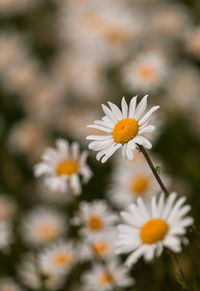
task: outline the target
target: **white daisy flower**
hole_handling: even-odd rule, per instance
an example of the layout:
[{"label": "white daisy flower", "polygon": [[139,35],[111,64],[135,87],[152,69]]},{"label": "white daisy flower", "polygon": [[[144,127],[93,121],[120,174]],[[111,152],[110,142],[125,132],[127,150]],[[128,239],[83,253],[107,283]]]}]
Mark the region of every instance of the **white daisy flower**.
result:
[{"label": "white daisy flower", "polygon": [[139,56],[126,65],[122,72],[122,79],[127,87],[131,92],[139,90],[145,92],[150,91],[157,89],[161,85],[166,73],[166,59],[161,53],[156,51],[151,51]]},{"label": "white daisy flower", "polygon": [[99,256],[104,260],[109,260],[112,256],[113,258],[115,250],[116,232],[114,231],[109,232],[111,233],[107,233],[98,238],[94,238],[89,244],[88,241],[84,241],[80,243],[80,257],[83,261],[86,260],[92,260],[94,259],[94,255]]},{"label": "white daisy flower", "polygon": [[186,199],[185,197],[180,198],[175,202],[177,194],[173,191],[165,201],[164,194],[162,194],[158,199],[155,195],[151,201],[151,205],[147,206],[140,197],[138,198],[137,203],[130,205],[127,212],[121,212],[121,215],[125,223],[118,226],[119,232],[119,239],[117,243],[117,253],[127,253],[131,252],[125,264],[130,267],[132,264],[136,263],[140,256],[144,256],[145,260],[149,261],[153,259],[154,256],[160,256],[164,246],[175,252],[181,252],[181,243],[183,240],[182,236],[186,234],[186,227],[192,224],[193,220],[191,217],[185,216],[190,209],[189,205],[182,206]]},{"label": "white daisy flower", "polygon": [[7,278],[0,279],[0,291],[22,291],[22,289],[12,278],[6,277]]},{"label": "white daisy flower", "polygon": [[125,266],[121,266],[116,260],[112,260],[108,262],[106,267],[107,271],[106,271],[104,266],[97,264],[93,266],[93,269],[88,271],[83,277],[83,281],[85,286],[86,286],[92,290],[99,290],[103,291],[112,290],[115,286],[124,287],[132,286],[134,284],[135,280],[128,275],[128,271],[126,267]]},{"label": "white daisy flower", "polygon": [[78,224],[83,224],[83,226],[80,231],[81,234],[88,240],[89,240],[101,237],[106,233],[108,233],[113,230],[113,226],[114,226],[118,218],[116,214],[111,211],[105,201],[95,200],[90,203],[88,202],[81,202],[79,208],[79,214],[74,218],[74,222]]},{"label": "white daisy flower", "polygon": [[80,182],[79,175],[81,175],[83,179],[83,183],[87,183],[91,177],[92,173],[90,169],[86,163],[88,152],[84,151],[80,154],[79,144],[75,142],[69,145],[68,141],[59,138],[56,142],[57,149],[47,148],[42,157],[42,162],[41,162],[35,166],[34,170],[37,177],[44,176],[45,184],[54,191],[62,191],[63,193],[71,190],[75,195],[79,195],[81,191],[81,186]]},{"label": "white daisy flower", "polygon": [[117,150],[122,147],[122,156],[127,158],[131,160],[134,158],[133,152],[136,148],[137,144],[143,145],[145,147],[149,149],[153,146],[151,144],[142,134],[154,131],[155,126],[148,124],[151,114],[159,108],[159,106],[153,106],[146,114],[145,112],[147,105],[147,99],[148,95],[143,97],[143,98],[137,106],[136,105],[137,97],[133,97],[130,102],[129,108],[124,97],[123,96],[121,104],[122,110],[120,110],[114,103],[108,102],[110,108],[104,105],[102,105],[103,110],[106,115],[100,120],[96,120],[94,125],[87,125],[90,127],[98,129],[103,131],[107,133],[107,135],[91,135],[86,138],[89,140],[94,140],[89,144],[89,148],[99,152],[96,155],[97,160],[101,160],[102,163],[106,162],[109,157]]},{"label": "white daisy flower", "polygon": [[[141,156],[139,161],[135,161],[126,163],[118,159],[113,172],[112,182],[108,191],[107,196],[118,208],[123,209],[129,206],[130,204],[135,202],[138,197],[141,197],[146,200],[152,197],[156,193],[160,193],[160,188],[145,159]],[[161,165],[157,161],[156,165]]]},{"label": "white daisy flower", "polygon": [[22,233],[25,240],[30,244],[36,246],[44,245],[50,243],[54,241],[63,235],[67,228],[66,225],[66,221],[65,216],[64,216],[59,212],[53,209],[40,207],[33,210],[24,217],[23,216],[22,229]]},{"label": "white daisy flower", "polygon": [[[42,284],[44,284],[47,289],[48,287],[48,290],[55,290],[59,289],[64,282],[65,278],[62,274],[58,274],[54,272],[50,272],[44,269],[41,269],[37,261],[37,257],[32,254],[33,253],[27,253],[23,258],[18,268],[18,273],[20,278],[22,282],[25,286],[35,290],[39,290],[42,288]],[[42,275],[46,277],[43,283],[42,281]]]},{"label": "white daisy flower", "polygon": [[70,271],[75,261],[75,253],[74,244],[71,242],[66,242],[62,240],[58,242],[51,245],[51,246],[47,247],[43,250],[39,256],[39,263],[41,267],[42,270],[46,270],[47,272],[59,274],[65,273],[65,274]]}]

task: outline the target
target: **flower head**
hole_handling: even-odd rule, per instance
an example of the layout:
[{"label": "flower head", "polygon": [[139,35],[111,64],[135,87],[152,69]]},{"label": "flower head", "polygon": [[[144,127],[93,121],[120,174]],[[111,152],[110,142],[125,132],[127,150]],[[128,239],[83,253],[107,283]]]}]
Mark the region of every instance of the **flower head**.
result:
[{"label": "flower head", "polygon": [[37,176],[44,176],[45,183],[48,187],[54,191],[59,191],[66,192],[70,189],[75,195],[79,195],[81,191],[81,186],[79,176],[80,174],[83,178],[83,183],[88,182],[92,175],[91,169],[87,166],[86,161],[88,153],[85,151],[80,154],[79,144],[75,142],[70,146],[68,142],[62,139],[59,139],[56,141],[57,149],[49,148],[45,151],[42,157],[42,161],[34,167],[36,177]]},{"label": "flower head", "polygon": [[107,263],[107,267],[105,271],[105,267],[101,265],[97,264],[93,266],[93,269],[89,271],[84,275],[83,280],[85,285],[93,290],[103,290],[101,291],[113,290],[114,285],[115,286],[126,287],[130,286],[134,284],[134,279],[130,278],[128,274],[128,271],[126,267],[122,266],[115,260],[112,260]]},{"label": "flower head", "polygon": [[50,208],[41,208],[43,207],[32,210],[24,219],[22,225],[22,232],[23,236],[27,242],[28,242],[32,245],[37,246],[45,245],[54,241],[63,235],[66,228],[65,217],[59,212]]},{"label": "flower head", "polygon": [[80,204],[80,208],[78,216],[76,216],[73,220],[79,224],[83,224],[83,226],[81,230],[80,231],[83,236],[88,240],[98,239],[104,237],[104,235],[109,233],[113,231],[113,227],[118,219],[117,215],[110,210],[106,202],[100,200],[96,200],[90,203],[88,202],[81,202]]},{"label": "flower head", "polygon": [[120,148],[122,148],[122,156],[131,160],[134,158],[133,152],[136,148],[137,144],[143,145],[145,147],[149,149],[152,147],[151,143],[142,135],[145,133],[154,131],[155,126],[148,124],[151,114],[159,108],[159,106],[153,106],[146,114],[145,112],[147,105],[147,95],[143,97],[143,98],[137,106],[136,105],[137,97],[133,97],[130,102],[129,107],[126,102],[125,98],[123,98],[121,103],[122,111],[115,104],[108,102],[110,108],[104,105],[102,105],[103,110],[106,115],[100,120],[96,120],[94,125],[87,125],[90,127],[98,129],[107,133],[107,135],[91,135],[86,138],[90,140],[94,140],[89,144],[89,148],[95,150],[93,151],[98,151],[96,158],[102,162],[102,163],[106,162],[109,157]]},{"label": "flower head", "polygon": [[181,252],[181,243],[183,240],[182,236],[186,233],[186,227],[192,224],[194,220],[190,217],[184,217],[190,209],[189,205],[182,206],[186,199],[185,197],[179,198],[175,203],[176,193],[171,193],[167,199],[164,198],[164,193],[157,199],[155,195],[151,201],[151,205],[145,205],[142,199],[138,197],[137,203],[130,205],[127,212],[122,212],[121,215],[125,223],[126,224],[119,225],[119,239],[117,245],[117,253],[127,253],[131,252],[126,262],[127,265],[130,266],[135,263],[142,255],[148,261],[152,260],[154,256],[160,256],[164,246],[175,252]]}]

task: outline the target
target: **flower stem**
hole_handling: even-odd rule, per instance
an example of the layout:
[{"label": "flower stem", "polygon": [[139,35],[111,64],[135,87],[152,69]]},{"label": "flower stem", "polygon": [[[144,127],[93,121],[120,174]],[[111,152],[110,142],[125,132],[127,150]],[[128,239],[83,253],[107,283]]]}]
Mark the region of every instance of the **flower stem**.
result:
[{"label": "flower stem", "polygon": [[[142,145],[137,144],[140,150],[143,154],[153,173],[156,179],[164,193],[165,193],[168,197],[169,193],[166,188],[158,173],[149,156],[147,152]],[[176,264],[177,268],[182,279],[182,280],[189,291],[194,291],[194,290],[187,280],[186,276],[185,275],[177,257],[174,253],[170,251],[170,253],[173,259]],[[192,226],[191,229],[196,237],[199,239],[200,239],[200,235],[196,229]]]},{"label": "flower stem", "polygon": [[169,193],[163,183],[159,175],[148,154],[142,145],[137,144],[137,146],[138,146],[140,150],[143,154],[153,173],[160,186],[164,193],[165,193],[168,197]]},{"label": "flower stem", "polygon": [[193,287],[189,284],[184,273],[181,265],[179,261],[177,256],[172,252],[170,250],[170,254],[172,258],[172,259],[174,262],[176,266],[180,276],[181,276],[183,282],[186,288],[190,291],[194,291]]}]

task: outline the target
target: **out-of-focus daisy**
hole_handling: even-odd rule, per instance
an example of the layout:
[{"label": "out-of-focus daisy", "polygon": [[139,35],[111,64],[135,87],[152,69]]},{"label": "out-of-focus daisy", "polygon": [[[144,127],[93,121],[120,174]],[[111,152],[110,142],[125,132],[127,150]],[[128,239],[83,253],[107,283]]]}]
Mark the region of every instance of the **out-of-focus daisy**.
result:
[{"label": "out-of-focus daisy", "polygon": [[6,221],[10,220],[13,216],[16,209],[16,206],[14,202],[10,197],[5,195],[6,194],[2,194],[1,196],[0,194],[0,222]]},{"label": "out-of-focus daisy", "polygon": [[131,92],[139,90],[145,92],[154,90],[161,85],[165,75],[166,71],[166,60],[164,56],[159,52],[155,51],[156,52],[151,52],[142,54],[132,61],[129,62],[125,67],[122,72],[122,78],[124,82],[127,87]]},{"label": "out-of-focus daisy", "polygon": [[[19,266],[18,267],[18,273],[23,285],[32,289],[37,290],[41,289],[43,285],[44,286],[50,290],[56,290],[60,288],[63,283],[65,278],[64,279],[63,274],[58,274],[54,272],[50,272],[40,267],[38,262],[37,261],[37,257],[32,254],[33,253],[28,253],[23,257],[21,262]],[[45,276],[45,278],[42,283],[42,276]]]},{"label": "out-of-focus daisy", "polygon": [[[140,162],[135,163],[135,160],[131,163],[125,163],[120,160],[116,164],[111,185],[107,197],[119,208],[123,209],[127,207],[132,203],[139,197],[141,197],[145,200],[160,192],[160,188],[158,184],[149,167],[142,156]],[[155,164],[159,165],[158,163]]]},{"label": "out-of-focus daisy", "polygon": [[158,199],[155,195],[151,201],[151,207],[145,205],[142,199],[138,197],[137,203],[130,205],[127,212],[122,212],[121,215],[125,223],[126,224],[119,225],[119,235],[117,243],[117,253],[131,253],[126,262],[129,267],[137,261],[142,255],[148,261],[152,260],[156,256],[160,256],[164,246],[175,252],[181,252],[181,243],[186,232],[186,227],[192,224],[193,220],[191,217],[185,216],[190,209],[190,205],[183,205],[186,199],[185,197],[179,198],[175,203],[176,193],[172,192],[166,200],[163,193]]},{"label": "out-of-focus daisy", "polygon": [[92,270],[90,270],[86,273],[85,273],[83,277],[83,281],[85,286],[92,290],[100,290],[104,291],[111,290],[117,286],[122,287],[127,287],[133,285],[135,280],[128,275],[128,271],[126,267],[125,266],[121,266],[116,260],[110,260],[106,266],[106,271],[104,266],[97,264],[93,266]]},{"label": "out-of-focus daisy", "polygon": [[9,139],[9,145],[12,151],[15,152],[26,154],[31,154],[33,158],[34,159],[40,155],[45,143],[45,135],[44,130],[41,125],[40,128],[38,122],[33,119],[25,119],[15,124],[15,126],[11,129]]},{"label": "out-of-focus daisy", "polygon": [[65,273],[65,274],[70,271],[75,262],[75,247],[73,243],[68,241],[69,242],[66,242],[61,240],[61,241],[55,243],[50,246],[49,246],[42,250],[39,256],[39,263],[42,269],[46,270],[47,272],[59,274]]},{"label": "out-of-focus daisy", "polygon": [[22,289],[12,278],[6,277],[7,278],[0,279],[0,291],[22,291]]},{"label": "out-of-focus daisy", "polygon": [[83,179],[83,183],[87,183],[91,177],[92,173],[90,169],[86,163],[88,152],[84,151],[80,154],[79,144],[75,142],[69,145],[68,141],[59,138],[56,142],[57,149],[50,148],[46,149],[42,157],[42,162],[41,162],[35,166],[35,174],[37,177],[44,176],[44,180],[46,185],[54,191],[62,191],[63,193],[68,191],[72,191],[75,195],[79,195],[81,191],[81,185],[79,175],[81,175]]},{"label": "out-of-focus daisy", "polygon": [[101,160],[102,163],[106,162],[109,157],[114,154],[114,152],[120,148],[122,148],[122,156],[131,160],[134,158],[133,152],[136,148],[137,144],[143,145],[145,147],[149,149],[153,146],[151,144],[143,135],[143,134],[154,131],[155,126],[149,125],[149,121],[152,114],[155,111],[160,107],[158,106],[153,106],[146,114],[145,112],[147,105],[147,95],[142,98],[142,99],[138,105],[136,106],[137,97],[133,97],[130,102],[129,107],[127,104],[125,98],[122,98],[121,104],[122,110],[119,109],[116,105],[111,102],[108,102],[110,108],[104,105],[102,105],[103,110],[106,115],[100,120],[96,120],[93,125],[88,125],[88,127],[95,128],[100,130],[106,132],[107,135],[91,135],[86,138],[90,140],[94,140],[89,144],[89,148],[99,152],[96,155],[97,160]]},{"label": "out-of-focus daisy", "polygon": [[184,6],[178,5],[171,5],[167,4],[166,6],[165,4],[161,6],[156,7],[158,8],[157,9],[153,9],[152,12],[152,17],[150,17],[149,26],[152,31],[151,32],[151,36],[154,31],[156,36],[160,35],[160,38],[180,38],[183,36],[183,32],[184,28],[189,26],[189,19],[187,11]]},{"label": "out-of-focus daisy", "polygon": [[88,241],[81,242],[80,245],[80,255],[81,259],[86,260],[93,260],[94,258],[94,256],[98,256],[105,260],[109,260],[113,255],[114,257],[115,246],[116,238],[116,234],[115,230],[110,232],[103,235],[98,238],[97,238],[92,239],[88,244]]},{"label": "out-of-focus daisy", "polygon": [[10,245],[12,242],[12,232],[10,223],[6,222],[0,222],[0,250],[2,250],[4,252],[8,252],[9,250]]},{"label": "out-of-focus daisy", "polygon": [[[168,86],[167,91],[168,94],[166,100],[165,106],[170,108],[171,109],[178,109],[182,111],[189,110],[193,110],[198,107],[198,103],[200,92],[199,80],[200,76],[199,72],[196,67],[193,66],[188,64],[183,64],[179,66],[177,63],[176,69],[172,74],[170,80],[170,86]],[[170,98],[170,103],[169,101]]]},{"label": "out-of-focus daisy", "polygon": [[64,216],[59,212],[50,208],[42,208],[42,207],[33,210],[24,217],[23,216],[22,227],[22,233],[25,240],[32,245],[38,246],[39,245],[44,245],[56,240],[57,239],[63,235],[66,229],[66,220]]},{"label": "out-of-focus daisy", "polygon": [[74,222],[78,224],[83,224],[83,226],[80,231],[81,233],[87,240],[101,237],[106,233],[108,233],[113,230],[113,227],[117,220],[117,215],[110,210],[106,202],[105,201],[95,200],[90,203],[88,202],[81,202],[79,207],[79,211],[78,215],[74,218]]}]

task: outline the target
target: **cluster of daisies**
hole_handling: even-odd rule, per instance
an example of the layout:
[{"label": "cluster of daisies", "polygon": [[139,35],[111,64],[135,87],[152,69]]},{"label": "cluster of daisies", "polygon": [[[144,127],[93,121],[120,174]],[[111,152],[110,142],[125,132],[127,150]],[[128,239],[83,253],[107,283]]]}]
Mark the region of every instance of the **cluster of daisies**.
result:
[{"label": "cluster of daisies", "polygon": [[[137,103],[137,97],[133,97],[128,105],[124,97],[122,98],[121,109],[113,103],[108,102],[108,106],[102,105],[105,116],[88,126],[104,132],[104,135],[91,135],[87,137],[91,142],[88,147],[97,152],[97,159],[104,163],[115,153],[116,160],[113,161],[114,171],[110,184],[106,192],[105,199],[84,200],[84,184],[88,183],[94,174],[87,163],[88,151],[81,151],[78,142],[69,142],[63,139],[56,139],[56,148],[47,148],[42,155],[42,161],[35,165],[34,170],[35,175],[38,179],[38,191],[43,202],[42,205],[33,208],[23,217],[19,230],[25,245],[29,249],[20,260],[18,264],[17,276],[23,287],[38,290],[42,288],[49,290],[56,290],[63,287],[69,290],[77,290],[81,286],[88,291],[100,290],[104,291],[133,286],[137,283],[130,271],[141,257],[146,261],[150,261],[161,254],[165,247],[176,253],[182,251],[182,244],[187,243],[186,228],[193,224],[193,219],[186,214],[190,211],[190,206],[185,203],[186,197],[178,197],[175,192],[170,193],[167,198],[161,191],[142,154],[139,150],[139,146],[151,149],[150,134],[156,127],[150,124],[152,114],[160,107],[156,105],[147,111],[147,96],[145,96]],[[9,220],[14,213],[15,207],[2,196],[0,203],[2,225]],[[3,278],[0,286],[0,290],[23,290],[11,278]],[[79,265],[84,266],[73,284],[69,286],[70,278],[76,274]],[[170,188],[171,180],[164,172],[163,180],[166,186]],[[61,207],[65,204],[71,205],[67,214]],[[125,262],[121,259],[121,254],[128,255]],[[160,162],[153,157],[155,164]],[[115,152],[121,149],[121,154]]]}]

